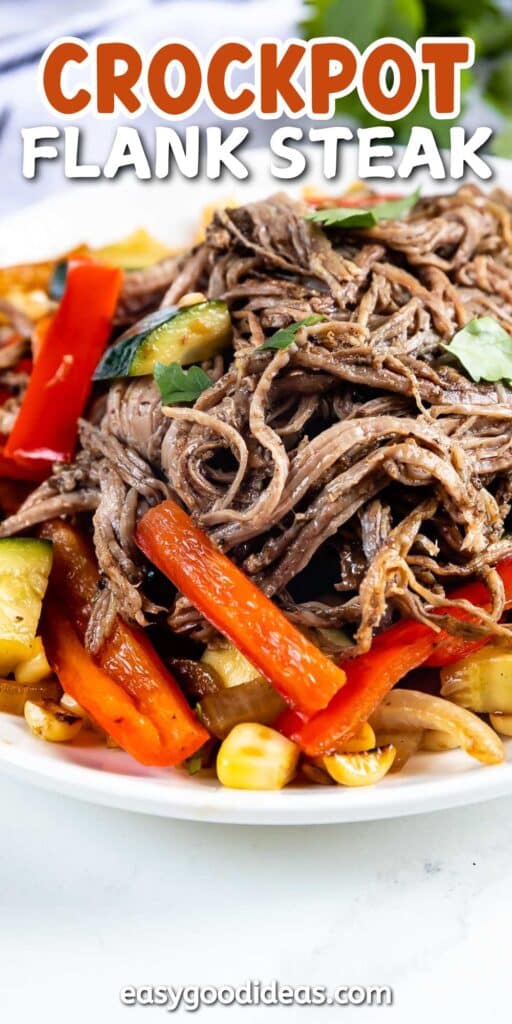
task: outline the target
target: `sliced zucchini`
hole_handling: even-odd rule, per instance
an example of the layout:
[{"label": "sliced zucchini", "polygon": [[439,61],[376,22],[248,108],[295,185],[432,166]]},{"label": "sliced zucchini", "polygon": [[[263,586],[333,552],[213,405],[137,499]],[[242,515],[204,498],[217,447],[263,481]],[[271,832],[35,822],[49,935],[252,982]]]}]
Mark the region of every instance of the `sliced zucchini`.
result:
[{"label": "sliced zucchini", "polygon": [[48,290],[51,299],[58,301],[62,300],[66,285],[69,262],[66,258],[60,260],[56,263],[51,275],[49,283]]},{"label": "sliced zucchini", "polygon": [[0,540],[0,675],[5,675],[14,670],[17,663],[30,657],[32,643],[35,637],[41,612],[42,602],[47,586],[52,563],[52,544],[48,541],[30,538],[10,538]]},{"label": "sliced zucchini", "polygon": [[208,646],[202,655],[201,662],[209,668],[214,669],[224,687],[233,687],[242,685],[261,677],[258,671],[238,649],[232,645],[220,648]]},{"label": "sliced zucchini", "polygon": [[225,302],[215,300],[203,302],[183,308],[170,308],[156,311],[134,325],[105,353],[94,375],[95,380],[123,377],[135,377],[151,374],[156,363],[187,365],[212,358],[231,342],[232,329],[229,311]]}]

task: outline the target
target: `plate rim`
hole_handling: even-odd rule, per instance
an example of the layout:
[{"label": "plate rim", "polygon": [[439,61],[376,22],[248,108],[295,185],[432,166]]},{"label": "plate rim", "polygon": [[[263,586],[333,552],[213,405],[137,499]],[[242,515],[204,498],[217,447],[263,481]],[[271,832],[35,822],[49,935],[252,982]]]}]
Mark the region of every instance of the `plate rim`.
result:
[{"label": "plate rim", "polygon": [[[417,776],[404,773],[385,780],[376,787],[349,789],[342,787],[287,788],[278,792],[249,792],[188,780],[174,783],[170,774],[134,776],[77,764],[54,751],[45,753],[40,740],[29,739],[39,746],[32,750],[28,743],[9,736],[3,738],[1,724],[12,717],[1,714],[0,719],[0,769],[8,775],[57,793],[99,805],[184,820],[251,825],[315,825],[377,820],[418,814],[472,804],[512,793],[512,762],[494,766],[473,766],[459,771]],[[10,237],[31,222],[41,230],[55,217],[70,215],[83,195],[94,203],[97,228],[99,210],[113,199],[118,206],[135,195],[142,198],[137,216],[143,224],[148,218],[144,196],[166,194],[164,183],[141,183],[137,185],[120,181],[116,185],[101,183],[94,193],[77,183],[73,190],[53,194],[0,218],[0,265],[5,261]],[[194,217],[205,193],[227,196],[228,187],[198,179],[194,182],[172,183],[177,202],[188,201],[199,191],[202,198],[195,200]],[[251,152],[251,191],[264,193],[269,183],[267,150],[255,148]],[[305,185],[320,179],[313,167],[299,182],[273,182],[271,187],[296,193]],[[512,182],[512,161],[494,158],[492,162],[499,183]],[[445,191],[457,183],[431,182],[431,191]],[[386,180],[386,189],[403,189],[404,182]],[[239,181],[231,189],[241,195],[248,185]],[[460,752],[442,754],[448,765]],[[342,187],[343,180],[327,185],[330,190]],[[351,168],[347,166],[343,181],[350,180]],[[421,757],[434,758],[442,755],[430,754]],[[56,251],[49,240],[48,251]],[[412,188],[412,178],[405,184]]]},{"label": "plate rim", "polygon": [[[25,733],[24,719],[2,714],[1,721],[23,731],[23,742],[19,745],[11,738],[0,735],[0,768],[13,778],[28,782],[40,788],[94,804],[174,819],[213,823],[255,825],[285,825],[334,824],[389,819],[470,805],[512,793],[512,762],[508,760],[499,765],[486,766],[475,763],[460,751],[424,754],[421,759],[427,763],[442,756],[446,765],[460,762],[461,768],[441,776],[410,775],[406,769],[400,775],[390,776],[377,785],[363,788],[291,786],[279,791],[250,791],[225,788],[213,779],[199,782],[182,777],[175,782],[172,777],[173,769],[155,769],[152,775],[121,773],[60,759],[52,744],[45,756],[43,742]],[[124,752],[107,749],[98,745],[94,750],[101,751],[102,757],[116,759],[121,768],[140,767]],[[71,743],[64,748],[72,757],[78,750],[89,749]]]}]

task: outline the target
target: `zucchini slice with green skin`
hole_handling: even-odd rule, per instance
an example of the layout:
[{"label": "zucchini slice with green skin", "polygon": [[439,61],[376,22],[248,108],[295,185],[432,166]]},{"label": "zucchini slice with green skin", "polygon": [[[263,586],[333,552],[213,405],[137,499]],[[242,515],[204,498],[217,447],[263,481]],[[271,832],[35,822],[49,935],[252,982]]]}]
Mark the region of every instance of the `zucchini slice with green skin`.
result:
[{"label": "zucchini slice with green skin", "polygon": [[48,291],[51,298],[55,301],[60,301],[62,298],[65,290],[66,284],[69,261],[66,259],[62,259],[56,263],[50,279]]},{"label": "zucchini slice with green skin", "polygon": [[156,363],[187,365],[210,359],[230,344],[232,335],[232,327],[229,311],[225,302],[217,300],[202,302],[191,306],[159,310],[141,320],[127,331],[104,355],[94,374],[94,380],[100,380],[123,377],[134,377],[152,374]]},{"label": "zucchini slice with green skin", "polygon": [[52,564],[52,544],[48,541],[31,538],[8,538],[0,540],[0,676],[11,672],[19,661],[28,656],[31,644],[35,637]]}]

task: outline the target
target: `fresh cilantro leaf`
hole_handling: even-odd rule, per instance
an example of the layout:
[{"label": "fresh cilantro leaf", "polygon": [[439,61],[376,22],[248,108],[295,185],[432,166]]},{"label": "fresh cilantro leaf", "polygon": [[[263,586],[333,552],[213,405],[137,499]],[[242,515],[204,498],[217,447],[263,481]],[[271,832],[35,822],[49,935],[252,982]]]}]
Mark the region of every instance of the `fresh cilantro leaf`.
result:
[{"label": "fresh cilantro leaf", "polygon": [[307,219],[326,227],[361,228],[372,227],[379,222],[372,208],[344,207],[334,207],[330,208],[317,210],[307,214]]},{"label": "fresh cilantro leaf", "polygon": [[383,220],[398,219],[415,205],[419,198],[420,193],[417,189],[412,195],[380,203],[368,208],[346,207],[336,207],[315,211],[307,215],[307,219],[328,227],[358,228],[374,226]]},{"label": "fresh cilantro leaf", "polygon": [[456,333],[450,344],[443,346],[447,352],[456,357],[473,381],[478,382],[482,380],[489,382],[504,381],[508,383],[512,380],[512,338],[491,315],[471,320],[466,326]]},{"label": "fresh cilantro leaf", "polygon": [[299,329],[304,326],[309,326],[320,322],[326,320],[325,315],[311,315],[276,332],[259,347],[262,349],[286,349],[295,341],[295,337]]},{"label": "fresh cilantro leaf", "polygon": [[183,402],[188,403],[194,403],[202,392],[212,385],[211,378],[198,366],[192,365],[187,371],[177,363],[173,363],[167,366],[157,361],[154,368],[154,378],[161,394],[163,404],[170,405]]}]

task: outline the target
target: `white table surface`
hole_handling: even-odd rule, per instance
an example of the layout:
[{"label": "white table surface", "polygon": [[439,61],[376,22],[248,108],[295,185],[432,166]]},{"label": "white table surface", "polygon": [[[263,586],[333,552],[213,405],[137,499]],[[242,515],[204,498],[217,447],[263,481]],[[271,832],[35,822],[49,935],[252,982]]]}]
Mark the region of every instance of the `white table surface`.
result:
[{"label": "white table surface", "polygon": [[307,1022],[335,1020],[413,1022],[493,1020],[509,1003],[509,909],[512,897],[512,798],[463,809],[381,823],[289,829],[203,825],[146,817],[75,802],[2,777],[0,781],[1,832],[0,855],[0,1019],[10,1023],[41,1022],[87,1024],[127,1020],[190,1019],[190,1013],[167,1014],[164,1008],[121,1007],[118,994],[124,985],[239,984],[250,978],[292,984],[387,984],[394,987],[394,1008],[287,1008],[203,1009],[198,1016],[215,1024],[228,1019],[246,1024],[274,1019]]}]

